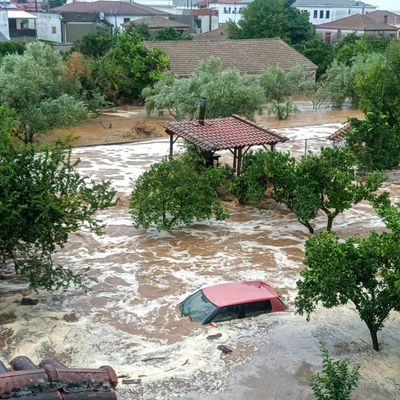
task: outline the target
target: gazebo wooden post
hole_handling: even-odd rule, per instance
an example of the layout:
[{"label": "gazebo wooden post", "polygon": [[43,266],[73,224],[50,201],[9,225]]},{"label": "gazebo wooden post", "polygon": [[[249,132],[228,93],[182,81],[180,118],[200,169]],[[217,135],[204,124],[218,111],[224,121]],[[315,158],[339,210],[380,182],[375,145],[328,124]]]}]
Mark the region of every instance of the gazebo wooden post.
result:
[{"label": "gazebo wooden post", "polygon": [[275,151],[275,145],[277,144],[271,144],[270,147],[271,151]]},{"label": "gazebo wooden post", "polygon": [[174,144],[173,135],[174,137],[173,133],[168,134],[170,135],[170,156],[173,156],[173,146]]},{"label": "gazebo wooden post", "polygon": [[236,173],[237,157],[237,150],[238,149],[234,148],[233,155],[233,168],[235,171]]},{"label": "gazebo wooden post", "polygon": [[237,150],[237,176],[240,176],[241,171],[242,155],[242,151],[243,147],[239,147]]}]

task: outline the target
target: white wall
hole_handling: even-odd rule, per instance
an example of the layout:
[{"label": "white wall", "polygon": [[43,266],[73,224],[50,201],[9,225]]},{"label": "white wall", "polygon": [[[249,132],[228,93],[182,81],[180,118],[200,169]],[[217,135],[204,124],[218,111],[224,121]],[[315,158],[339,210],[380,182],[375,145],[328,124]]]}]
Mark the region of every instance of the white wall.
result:
[{"label": "white wall", "polygon": [[376,10],[376,7],[364,7],[342,8],[338,8],[318,6],[308,7],[302,6],[297,8],[302,11],[308,11],[309,15],[309,20],[311,23],[316,25],[333,21],[353,15],[358,14],[367,14],[368,12],[372,12]]},{"label": "white wall", "polygon": [[60,14],[52,13],[31,13],[37,16],[36,25],[37,35],[38,39],[44,40],[61,43],[62,42]]},{"label": "white wall", "polygon": [[[216,16],[199,16],[196,18],[199,18],[201,22],[201,33],[204,33],[218,29],[219,25],[218,17]],[[210,17],[211,19],[211,30],[210,27]]]},{"label": "white wall", "polygon": [[11,38],[9,36],[9,30],[7,13],[4,11],[0,11],[0,31],[7,39]]},{"label": "white wall", "polygon": [[241,18],[241,10],[247,6],[248,5],[233,3],[233,1],[230,5],[229,3],[226,4],[210,3],[209,8],[217,9],[219,13],[219,23],[226,23],[231,20],[231,21],[238,22]]}]

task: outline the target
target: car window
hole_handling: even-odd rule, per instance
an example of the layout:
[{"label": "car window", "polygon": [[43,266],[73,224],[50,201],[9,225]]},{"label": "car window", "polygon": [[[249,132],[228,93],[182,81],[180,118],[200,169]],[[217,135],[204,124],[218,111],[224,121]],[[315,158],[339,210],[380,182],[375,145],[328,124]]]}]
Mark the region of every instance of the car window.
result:
[{"label": "car window", "polygon": [[268,313],[272,311],[272,308],[270,300],[265,300],[267,301],[261,301],[248,303],[244,304],[244,309],[245,317],[252,317],[257,316],[264,313]]},{"label": "car window", "polygon": [[220,310],[213,319],[213,321],[218,322],[226,321],[232,319],[239,318],[240,312],[240,305],[232,305],[230,306],[222,307]]},{"label": "car window", "polygon": [[181,311],[184,316],[190,316],[193,320],[201,323],[205,323],[210,317],[217,309],[217,308],[213,303],[208,300],[201,290],[200,290],[182,302],[180,307]]}]

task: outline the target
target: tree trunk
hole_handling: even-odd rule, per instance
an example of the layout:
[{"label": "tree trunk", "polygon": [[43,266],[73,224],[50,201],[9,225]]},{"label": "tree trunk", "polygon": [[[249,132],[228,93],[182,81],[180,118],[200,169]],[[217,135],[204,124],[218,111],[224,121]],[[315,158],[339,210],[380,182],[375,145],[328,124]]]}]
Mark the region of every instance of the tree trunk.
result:
[{"label": "tree trunk", "polygon": [[308,221],[300,221],[301,224],[308,228],[308,229],[310,233],[310,234],[314,234],[314,229]]},{"label": "tree trunk", "polygon": [[330,232],[332,229],[333,221],[335,217],[336,216],[330,215],[328,215],[327,230],[328,231]]},{"label": "tree trunk", "polygon": [[377,329],[376,329],[372,327],[368,326],[370,333],[374,350],[377,351],[379,351],[379,345],[377,335]]}]

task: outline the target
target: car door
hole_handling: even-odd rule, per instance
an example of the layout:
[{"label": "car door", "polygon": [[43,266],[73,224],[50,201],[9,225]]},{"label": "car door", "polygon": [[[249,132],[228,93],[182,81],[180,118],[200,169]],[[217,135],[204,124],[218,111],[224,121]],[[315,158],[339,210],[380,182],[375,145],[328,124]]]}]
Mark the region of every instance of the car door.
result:
[{"label": "car door", "polygon": [[212,320],[216,322],[220,322],[229,320],[239,318],[240,316],[241,305],[231,305],[229,306],[221,307],[218,312],[214,317]]}]

